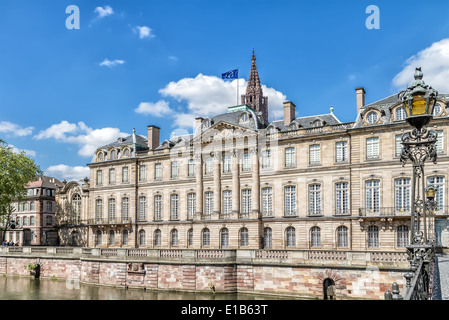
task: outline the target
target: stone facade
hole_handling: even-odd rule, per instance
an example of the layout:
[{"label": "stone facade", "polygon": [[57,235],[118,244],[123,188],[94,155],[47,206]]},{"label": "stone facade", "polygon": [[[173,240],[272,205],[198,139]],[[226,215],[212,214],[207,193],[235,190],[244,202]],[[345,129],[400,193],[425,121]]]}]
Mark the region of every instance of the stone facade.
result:
[{"label": "stone facade", "polygon": [[[412,169],[410,163],[403,167],[399,160],[401,146],[400,136],[411,129],[404,119],[404,111],[396,95],[365,105],[365,90],[359,87],[357,94],[356,121],[342,124],[333,113],[296,118],[294,103],[284,103],[286,119],[267,123],[260,105],[231,106],[228,113],[209,118],[198,118],[194,134],[175,136],[158,144],[160,129],[152,125],[148,129],[148,138],[134,134],[97,149],[89,166],[91,176],[81,185],[76,183],[66,184],[57,194],[62,216],[70,217],[71,200],[77,195],[82,198],[82,209],[78,220],[67,220],[61,225],[60,236],[63,244],[102,248],[219,249],[309,250],[318,254],[322,251],[393,251],[404,252],[410,236],[410,204]],[[426,173],[429,180],[438,186],[436,218],[448,218],[447,206],[448,156],[448,95],[440,93],[434,118],[428,127],[438,133],[438,164],[427,164]],[[256,89],[248,86],[247,96]]]}]

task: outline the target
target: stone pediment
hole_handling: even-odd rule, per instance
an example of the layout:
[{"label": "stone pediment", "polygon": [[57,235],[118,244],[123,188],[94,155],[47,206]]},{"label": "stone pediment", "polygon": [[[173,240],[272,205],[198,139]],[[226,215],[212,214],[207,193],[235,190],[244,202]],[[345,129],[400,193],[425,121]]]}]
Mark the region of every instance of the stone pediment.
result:
[{"label": "stone pediment", "polygon": [[222,121],[220,121],[202,132],[193,139],[193,143],[198,143],[199,141],[204,142],[208,142],[225,140],[232,139],[237,138],[235,139],[243,138],[247,136],[253,136],[257,134],[257,131],[248,128],[233,124]]}]

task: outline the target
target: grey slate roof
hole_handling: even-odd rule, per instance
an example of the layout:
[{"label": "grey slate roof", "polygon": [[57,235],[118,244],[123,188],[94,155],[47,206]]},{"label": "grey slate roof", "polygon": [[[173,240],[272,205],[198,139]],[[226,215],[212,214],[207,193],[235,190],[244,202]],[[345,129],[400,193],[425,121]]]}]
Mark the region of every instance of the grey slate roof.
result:
[{"label": "grey slate roof", "polygon": [[[114,142],[107,145],[100,147],[103,148],[118,147],[124,146],[127,145],[132,145],[133,143],[133,135],[129,135],[129,136],[121,138],[119,138],[115,141]],[[137,151],[148,149],[148,143],[147,139],[139,135],[136,135],[136,139]]]},{"label": "grey slate roof", "polygon": [[315,115],[312,116],[298,117],[293,120],[292,123],[286,126],[284,123],[284,120],[279,120],[275,121],[271,124],[278,128],[281,132],[290,130],[289,126],[295,123],[297,124],[299,128],[309,128],[313,127],[313,121],[319,120],[323,122],[323,125],[334,125],[339,124],[342,122],[332,113],[329,114]]}]

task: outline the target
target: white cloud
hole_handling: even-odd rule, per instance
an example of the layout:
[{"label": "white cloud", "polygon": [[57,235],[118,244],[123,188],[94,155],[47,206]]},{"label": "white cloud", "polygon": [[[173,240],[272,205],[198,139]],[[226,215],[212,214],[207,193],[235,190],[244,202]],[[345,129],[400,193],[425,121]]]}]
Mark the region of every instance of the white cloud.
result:
[{"label": "white cloud", "polygon": [[124,64],[126,62],[123,60],[112,60],[106,59],[100,63],[99,66],[105,66],[110,68],[115,67],[115,66]]},{"label": "white cloud", "polygon": [[[247,83],[245,79],[234,80],[230,82],[214,76],[209,76],[200,74],[193,78],[184,78],[175,82],[171,82],[164,88],[159,91],[162,96],[172,98],[178,101],[187,103],[187,112],[177,113],[173,114],[175,120],[174,124],[184,128],[191,127],[195,117],[202,116],[200,117],[212,116],[227,112],[227,108],[241,103],[240,96],[246,92]],[[270,118],[275,119],[283,116],[283,103],[286,99],[286,95],[272,88],[262,85],[264,95],[268,97]],[[239,85],[239,93],[237,98],[237,82]]]},{"label": "white cloud", "polygon": [[139,33],[139,37],[140,39],[149,38],[153,38],[156,36],[151,32],[154,31],[150,28],[146,26],[136,26],[135,31]]},{"label": "white cloud", "polygon": [[424,75],[423,80],[441,93],[449,93],[449,83],[447,80],[449,77],[449,38],[433,43],[431,46],[424,49],[406,60],[404,68],[395,76],[392,82],[394,87],[399,90],[403,90],[413,82],[414,78],[414,72],[416,67],[421,67]]},{"label": "white cloud", "polygon": [[55,177],[59,180],[62,181],[62,180],[73,181],[73,180],[77,181],[89,176],[90,171],[88,167],[76,166],[70,166],[62,164],[51,166],[44,170],[46,176],[50,176]]},{"label": "white cloud", "polygon": [[19,149],[13,145],[10,145],[11,149],[12,147],[13,152],[17,153],[21,153],[23,151],[28,156],[34,157],[36,156],[36,152],[34,150],[20,149]]},{"label": "white cloud", "polygon": [[158,102],[154,103],[147,102],[143,102],[139,104],[138,108],[135,109],[135,112],[140,114],[151,115],[157,117],[162,117],[173,112],[170,108],[168,102],[163,100],[159,100]]},{"label": "white cloud", "polygon": [[110,15],[114,14],[114,12],[112,8],[108,5],[104,7],[96,7],[94,11],[94,12],[98,14],[97,18],[103,18]]},{"label": "white cloud", "polygon": [[70,123],[66,121],[62,121],[61,123],[53,125],[45,130],[42,131],[34,138],[40,140],[53,138],[61,142],[78,145],[79,149],[78,154],[85,157],[92,157],[96,149],[101,146],[109,144],[118,138],[127,136],[128,134],[122,132],[117,128],[112,128],[108,127],[104,128],[96,129],[89,128],[85,123],[81,122],[77,124]]},{"label": "white cloud", "polygon": [[18,136],[20,137],[24,136],[31,135],[32,132],[34,128],[30,126],[30,127],[23,128],[17,124],[5,121],[1,121],[0,124],[0,133],[11,134],[14,136]]}]

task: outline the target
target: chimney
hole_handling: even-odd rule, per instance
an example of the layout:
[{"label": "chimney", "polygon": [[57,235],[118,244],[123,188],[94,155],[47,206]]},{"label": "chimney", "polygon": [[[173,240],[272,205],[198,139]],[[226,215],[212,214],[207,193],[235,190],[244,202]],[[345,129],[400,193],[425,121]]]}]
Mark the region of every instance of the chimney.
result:
[{"label": "chimney", "polygon": [[354,89],[356,90],[357,108],[357,115],[361,114],[360,113],[361,108],[365,106],[365,95],[366,93],[363,87],[362,87]]},{"label": "chimney", "polygon": [[160,128],[155,126],[148,126],[148,145],[151,151],[152,150],[156,149],[159,146],[160,142]]},{"label": "chimney", "polygon": [[201,125],[203,120],[205,119],[201,117],[197,117],[196,119],[195,117],[195,133],[196,131],[200,125]]},{"label": "chimney", "polygon": [[284,123],[285,125],[289,125],[295,118],[295,110],[296,106],[290,101],[288,101],[283,103],[284,105]]}]

